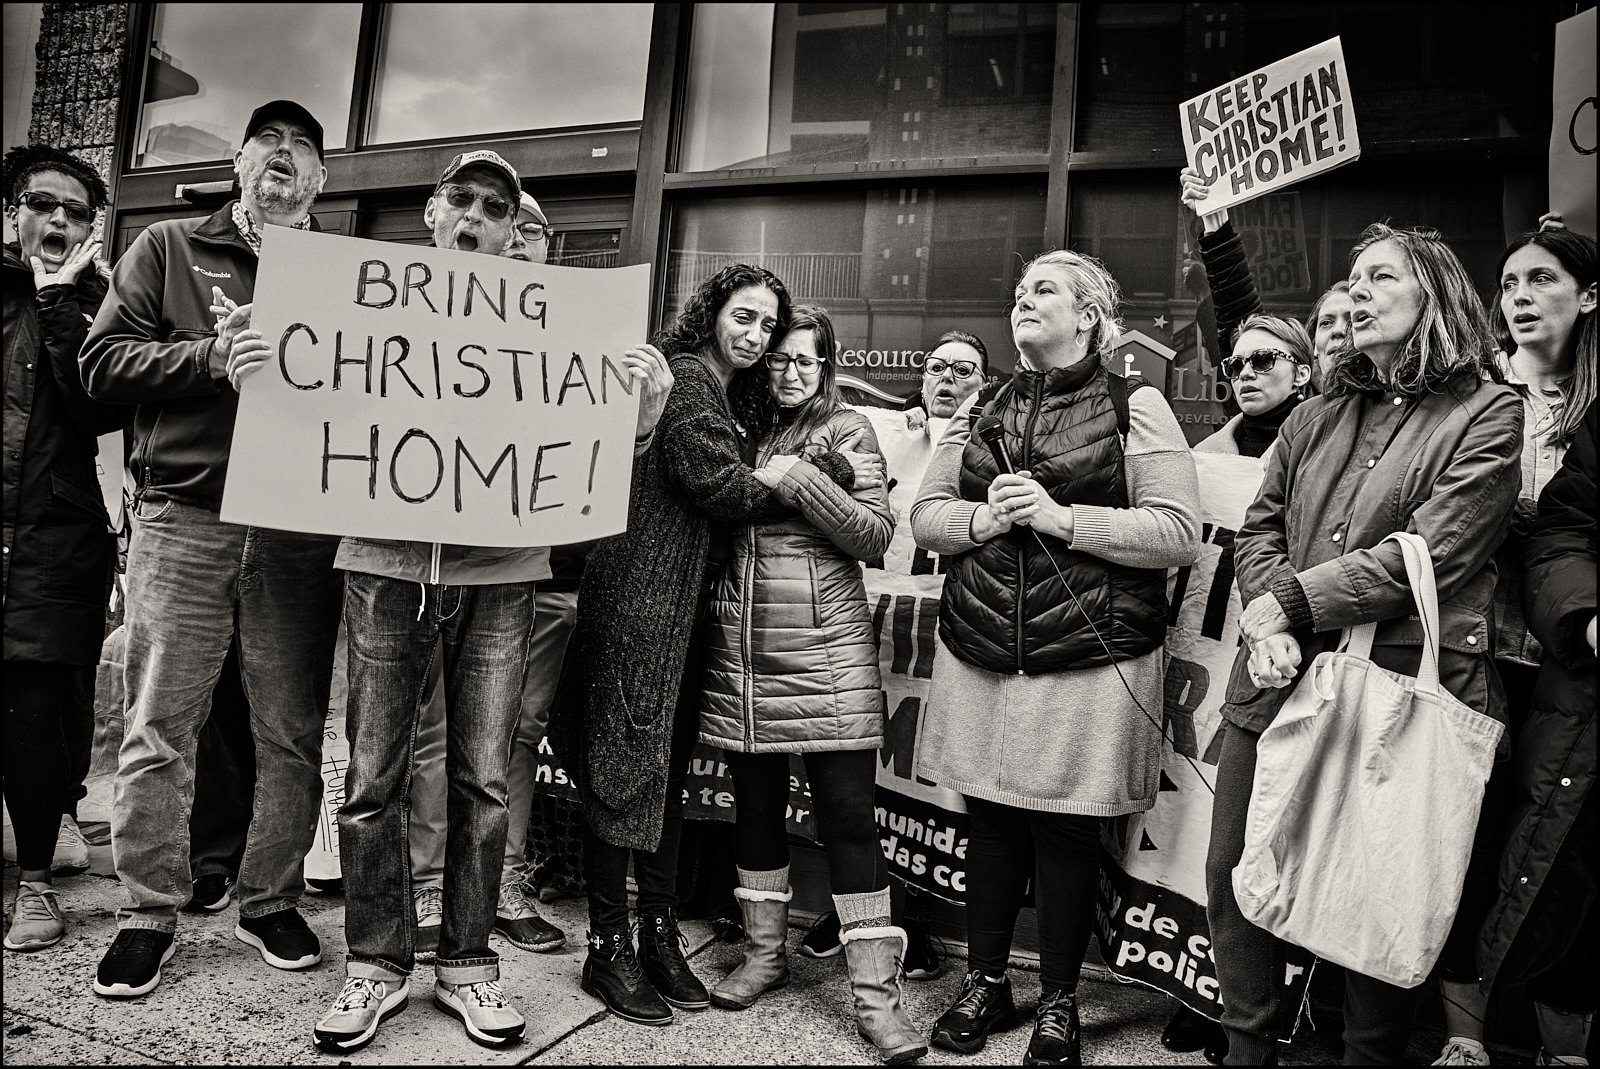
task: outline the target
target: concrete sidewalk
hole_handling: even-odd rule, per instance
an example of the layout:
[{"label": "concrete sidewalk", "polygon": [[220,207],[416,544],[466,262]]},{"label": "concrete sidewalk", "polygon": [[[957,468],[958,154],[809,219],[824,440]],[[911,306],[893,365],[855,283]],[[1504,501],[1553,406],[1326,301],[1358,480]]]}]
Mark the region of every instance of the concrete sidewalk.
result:
[{"label": "concrete sidewalk", "polygon": [[[89,986],[98,960],[114,936],[122,888],[110,874],[109,846],[93,845],[93,870],[56,883],[71,926],[65,941],[39,954],[4,953],[3,1055],[5,1064],[295,1064],[299,1065],[478,1064],[879,1064],[856,1032],[842,957],[821,961],[791,956],[792,982],[748,1012],[681,1012],[672,1027],[648,1028],[621,1022],[579,989],[585,915],[582,900],[564,899],[540,908],[569,934],[570,946],[554,955],[529,954],[493,936],[508,993],[529,1020],[525,1041],[509,1050],[493,1051],[470,1042],[457,1022],[431,1006],[431,969],[418,967],[408,1010],[384,1025],[373,1045],[341,1060],[315,1050],[309,1031],[335,995],[343,974],[343,898],[306,896],[302,910],[323,941],[326,961],[309,971],[289,974],[266,966],[255,951],[233,938],[236,906],[214,916],[182,916],[176,952],[157,991],[139,1000],[113,1001],[93,996]],[[1081,993],[1086,1064],[1205,1065],[1200,1055],[1173,1055],[1156,1042],[1174,1003],[1145,989],[1112,981],[1102,968],[1091,967]],[[927,1028],[956,994],[964,961],[954,960],[942,979],[905,985],[909,1013]],[[715,940],[706,922],[685,922],[695,969],[708,982],[734,967],[739,949]],[[984,1051],[971,1058],[933,1050],[924,1065],[1019,1064],[1032,1030],[1026,1025],[993,1039]],[[1336,1064],[1335,1038],[1303,1026],[1297,1043],[1283,1051],[1285,1063]],[[1038,992],[1037,973],[1018,969],[1013,976],[1019,1008],[1029,1012]],[[1413,1041],[1414,1060],[1426,1064],[1437,1049],[1437,1035]],[[16,868],[6,865],[6,887],[15,887]]]}]

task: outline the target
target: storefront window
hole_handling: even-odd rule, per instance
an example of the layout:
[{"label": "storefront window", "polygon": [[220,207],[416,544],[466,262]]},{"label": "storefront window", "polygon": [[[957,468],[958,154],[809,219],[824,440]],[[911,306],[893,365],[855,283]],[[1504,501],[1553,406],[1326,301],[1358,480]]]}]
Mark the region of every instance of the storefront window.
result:
[{"label": "storefront window", "polygon": [[1085,150],[1163,150],[1182,157],[1178,110],[1182,100],[1335,36],[1340,36],[1363,144],[1421,139],[1548,135],[1552,41],[1549,21],[1533,6],[1522,9],[1486,4],[1132,4],[1085,4],[1079,70],[1080,105],[1075,148]]},{"label": "storefront window", "polygon": [[345,148],[361,14],[360,4],[199,5],[158,4],[155,10],[138,130],[131,151],[131,167],[140,168],[215,162],[230,159],[239,145],[249,116],[258,105],[276,98],[293,99],[305,106],[323,125],[326,150]]},{"label": "storefront window", "polygon": [[576,18],[572,6],[557,4],[395,4],[385,9],[368,142],[382,144],[619,123],[637,123],[642,119],[652,17],[651,4],[587,4]]},{"label": "storefront window", "polygon": [[1001,186],[915,187],[803,195],[710,198],[682,204],[674,212],[666,275],[666,316],[675,316],[698,284],[728,263],[745,262],[767,267],[785,281],[795,302],[821,304],[832,314],[841,346],[840,371],[880,401],[907,395],[920,385],[922,362],[930,341],[951,328],[971,331],[986,342],[995,371],[1014,367],[1008,319],[1012,290],[1022,262],[1043,250],[1044,200],[1043,182]]},{"label": "storefront window", "polygon": [[695,7],[680,170],[693,171],[829,163],[1046,153],[1049,148],[1051,90],[1053,83],[1056,8],[1055,4],[893,4],[700,4]]}]

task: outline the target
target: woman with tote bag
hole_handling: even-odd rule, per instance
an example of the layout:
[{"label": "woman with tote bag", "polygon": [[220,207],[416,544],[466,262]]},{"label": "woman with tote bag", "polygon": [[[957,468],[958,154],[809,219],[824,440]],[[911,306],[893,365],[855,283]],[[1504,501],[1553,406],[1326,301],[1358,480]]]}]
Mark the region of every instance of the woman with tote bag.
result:
[{"label": "woman with tote bag", "polygon": [[[1272,1064],[1296,1007],[1282,1004],[1283,943],[1240,913],[1232,876],[1243,852],[1259,741],[1292,693],[1291,686],[1320,653],[1336,648],[1343,629],[1376,624],[1370,661],[1382,669],[1414,678],[1422,668],[1426,629],[1417,617],[1402,544],[1388,536],[1407,531],[1424,540],[1438,589],[1437,669],[1441,688],[1475,712],[1503,720],[1503,698],[1491,659],[1495,549],[1505,535],[1520,483],[1522,404],[1514,391],[1491,380],[1493,348],[1484,311],[1459,260],[1433,230],[1398,230],[1375,223],[1351,251],[1352,347],[1338,353],[1324,393],[1291,413],[1269,453],[1263,487],[1237,536],[1235,554],[1244,642],[1228,683],[1207,876],[1210,923],[1229,1043],[1228,1064]],[[1396,1063],[1404,1057],[1412,1005],[1408,990],[1348,970],[1344,1030],[1346,1064]]]}]

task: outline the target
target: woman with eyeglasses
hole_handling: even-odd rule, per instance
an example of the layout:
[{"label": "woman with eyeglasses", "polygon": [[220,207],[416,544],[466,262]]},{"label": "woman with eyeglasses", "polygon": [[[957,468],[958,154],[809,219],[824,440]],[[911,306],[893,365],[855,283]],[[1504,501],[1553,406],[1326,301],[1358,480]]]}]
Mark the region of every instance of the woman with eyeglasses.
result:
[{"label": "woman with eyeglasses", "polygon": [[1239,328],[1232,355],[1221,362],[1220,369],[1230,383],[1242,412],[1194,448],[1198,451],[1227,453],[1260,458],[1274,441],[1282,424],[1301,401],[1300,389],[1311,379],[1312,343],[1300,323],[1258,313],[1248,318]]},{"label": "woman with eyeglasses", "polygon": [[[1514,391],[1492,381],[1493,351],[1486,315],[1464,267],[1435,231],[1372,225],[1354,246],[1351,264],[1352,348],[1338,350],[1324,396],[1291,412],[1268,451],[1263,485],[1234,540],[1243,643],[1228,680],[1207,867],[1208,914],[1228,1045],[1227,1064],[1272,1064],[1295,1013],[1283,998],[1283,943],[1241,915],[1231,875],[1241,859],[1260,734],[1275,720],[1295,682],[1320,652],[1336,647],[1343,629],[1376,622],[1372,661],[1401,675],[1418,675],[1424,638],[1398,545],[1384,538],[1404,530],[1424,537],[1434,566],[1440,615],[1439,683],[1459,700],[1487,716],[1504,719],[1505,703],[1491,657],[1494,554],[1508,527],[1521,479],[1522,407]],[[1345,1064],[1390,1064],[1404,1060],[1414,993],[1346,969],[1344,1022]]]},{"label": "woman with eyeglasses", "polygon": [[901,1006],[895,963],[905,955],[905,934],[891,923],[887,867],[878,839],[874,800],[877,753],[884,739],[885,713],[873,623],[861,574],[861,562],[881,556],[893,534],[894,518],[883,485],[846,491],[820,472],[809,459],[825,452],[880,453],[868,418],[845,407],[836,382],[838,349],[831,320],[822,308],[800,305],[791,316],[789,329],[759,367],[741,374],[756,436],[753,464],[792,513],[735,531],[729,562],[710,606],[700,739],[726,752],[736,800],[735,860],[746,939],[744,961],[710,992],[713,1004],[743,1010],[789,979],[786,946],[790,898],[787,812],[790,794],[790,754],[802,754],[821,839],[825,844],[860,1031],[890,1064],[912,1061],[926,1052],[926,1045]]},{"label": "woman with eyeglasses", "polygon": [[[1006,970],[1015,921],[1031,879],[1039,923],[1041,993],[1025,1064],[1081,1064],[1077,985],[1096,913],[1102,829],[1107,818],[1152,808],[1160,774],[1167,615],[1167,569],[1195,562],[1200,546],[1199,497],[1194,462],[1179,424],[1159,391],[1112,374],[1104,367],[1120,333],[1118,285],[1097,259],[1057,250],[1028,263],[1017,288],[1010,323],[1022,361],[1006,384],[986,389],[952,418],[930,461],[910,518],[918,545],[944,556],[947,568],[938,629],[944,648],[935,663],[916,759],[918,775],[963,794],[971,821],[966,861],[969,968],[958,996],[934,1026],[933,1045],[969,1055],[983,1049],[990,1033],[1015,1026],[1018,1016]],[[992,434],[1008,459],[1001,465],[981,431]]]},{"label": "woman with eyeglasses", "polygon": [[902,406],[907,413],[907,427],[912,430],[925,430],[930,418],[949,419],[962,403],[984,384],[988,369],[987,351],[983,343],[977,336],[962,330],[952,330],[941,334],[928,353],[923,365],[923,379],[919,391],[906,398]]},{"label": "woman with eyeglasses", "polygon": [[[705,1009],[711,997],[686,963],[676,913],[684,783],[700,722],[706,619],[740,526],[790,514],[775,486],[782,481],[781,463],[757,477],[745,429],[736,419],[727,393],[738,372],[758,363],[775,336],[781,337],[792,312],[783,281],[762,268],[735,263],[699,285],[678,317],[653,339],[669,363],[674,383],[649,446],[635,459],[626,533],[602,540],[587,558],[560,692],[553,704],[549,738],[579,790],[585,817],[583,869],[591,923],[581,985],[623,1020],[646,1025],[668,1025],[678,1009]],[[819,453],[808,466],[865,493],[883,482],[869,459],[857,473],[850,457]],[[630,931],[627,876],[631,859],[637,884],[638,954]]]}]

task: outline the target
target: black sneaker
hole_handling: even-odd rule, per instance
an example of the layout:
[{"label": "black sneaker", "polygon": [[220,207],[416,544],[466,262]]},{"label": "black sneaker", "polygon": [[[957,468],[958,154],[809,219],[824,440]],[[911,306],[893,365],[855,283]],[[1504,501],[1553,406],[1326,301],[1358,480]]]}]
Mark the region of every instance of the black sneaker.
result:
[{"label": "black sneaker", "polygon": [[710,993],[693,972],[684,954],[688,944],[672,912],[640,913],[639,918],[639,936],[638,959],[645,976],[665,1001],[677,1008],[698,1010],[710,1007]]},{"label": "black sneaker", "polygon": [[187,913],[218,912],[223,910],[231,903],[233,880],[224,873],[215,873],[198,877],[194,880],[192,897],[182,908]]},{"label": "black sneaker", "polygon": [[949,1009],[936,1021],[932,1035],[932,1043],[941,1048],[969,1055],[983,1049],[990,1033],[1010,1029],[1019,1023],[1008,977],[1003,977],[997,982],[987,981],[979,970],[973,969],[966,974],[958,997]]},{"label": "black sneaker", "polygon": [[811,958],[822,959],[834,957],[843,952],[840,929],[840,921],[836,911],[829,911],[816,919],[799,945],[797,953]]},{"label": "black sneaker", "polygon": [[588,933],[589,952],[582,969],[581,986],[585,992],[601,1000],[613,1014],[630,1022],[647,1025],[669,1025],[674,1019],[674,1013],[643,973],[634,952],[631,934],[626,927],[610,931]]},{"label": "black sneaker", "polygon": [[1042,992],[1036,1011],[1035,1029],[1023,1060],[1023,1065],[1081,1065],[1080,1046],[1080,1022],[1075,994],[1058,991]]},{"label": "black sneaker", "polygon": [[237,939],[256,948],[267,963],[279,969],[290,970],[304,969],[321,962],[321,949],[319,940],[296,909],[290,908],[255,918],[240,917],[234,933]]},{"label": "black sneaker", "polygon": [[903,923],[907,936],[907,948],[903,963],[905,978],[916,981],[931,981],[941,976],[945,970],[945,954],[937,947],[927,922],[908,919]]},{"label": "black sneaker", "polygon": [[127,928],[119,931],[112,944],[99,963],[93,987],[95,993],[106,997],[129,998],[141,996],[153,990],[161,981],[162,967],[173,955],[173,934],[144,928]]}]

